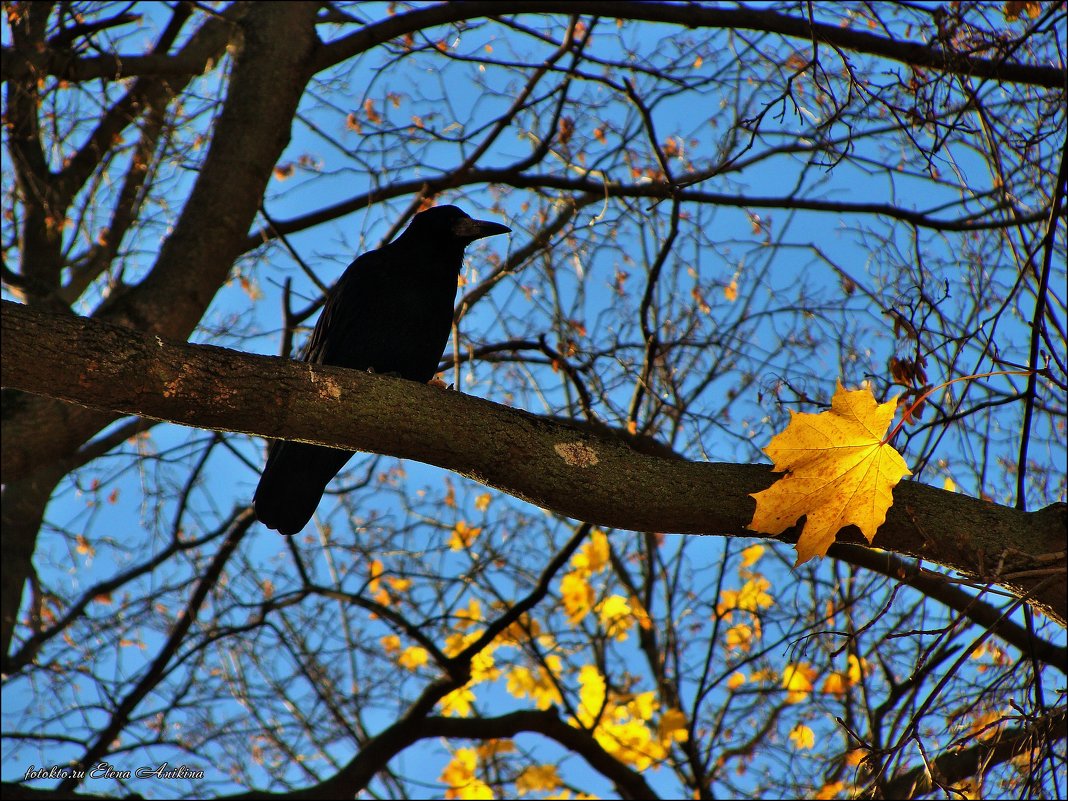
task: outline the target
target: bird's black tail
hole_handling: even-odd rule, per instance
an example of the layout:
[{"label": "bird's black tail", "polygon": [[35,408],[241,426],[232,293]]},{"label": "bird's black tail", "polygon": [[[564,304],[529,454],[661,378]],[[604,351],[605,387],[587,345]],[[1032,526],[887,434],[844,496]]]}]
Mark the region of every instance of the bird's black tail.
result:
[{"label": "bird's black tail", "polygon": [[254,506],[257,519],[269,528],[274,529],[285,535],[297,534],[308,522],[316,510],[327,484],[352,456],[352,452],[294,442],[276,441],[270,445],[267,461],[254,497]]}]

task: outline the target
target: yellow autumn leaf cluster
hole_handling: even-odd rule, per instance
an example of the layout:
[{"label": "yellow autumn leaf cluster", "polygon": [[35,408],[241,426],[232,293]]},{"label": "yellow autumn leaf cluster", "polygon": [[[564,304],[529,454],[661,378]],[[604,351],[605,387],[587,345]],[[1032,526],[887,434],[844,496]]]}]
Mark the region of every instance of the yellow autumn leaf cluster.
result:
[{"label": "yellow autumn leaf cluster", "polygon": [[770,607],[774,602],[774,598],[766,591],[771,588],[770,581],[760,574],[755,574],[745,582],[739,590],[724,589],[721,593],[720,601],[717,605],[717,612],[723,620],[731,621],[734,612],[758,612],[762,609]]},{"label": "yellow autumn leaf cluster", "polygon": [[445,792],[445,799],[493,799],[494,795],[490,787],[478,778],[476,774],[478,759],[476,751],[470,748],[461,748],[454,752],[450,761],[443,770],[438,779],[449,788]]},{"label": "yellow autumn leaf cluster", "polygon": [[591,534],[590,540],[571,557],[571,564],[575,571],[585,575],[591,575],[603,571],[609,562],[610,556],[609,546],[606,535],[599,529],[594,529]]},{"label": "yellow autumn leaf cluster", "polygon": [[724,641],[728,650],[732,652],[738,651],[743,652],[748,652],[754,643],[759,641],[762,636],[762,630],[759,618],[755,618],[751,625],[743,623],[736,624],[727,629],[724,635]]},{"label": "yellow autumn leaf cluster", "polygon": [[533,670],[524,666],[517,666],[509,670],[506,689],[514,697],[520,699],[527,697],[531,698],[539,709],[544,710],[556,704],[562,705],[563,700],[554,677],[561,675],[562,662],[559,656],[550,655],[545,658],[546,667],[537,666]]},{"label": "yellow autumn leaf cluster", "polygon": [[818,801],[829,801],[836,798],[846,789],[847,785],[841,781],[836,781],[825,784],[817,790],[813,797]]},{"label": "yellow autumn leaf cluster", "polygon": [[609,562],[610,553],[606,535],[600,529],[594,529],[588,542],[571,557],[572,569],[561,577],[560,586],[561,601],[571,626],[577,626],[593,609],[596,599],[596,593],[588,581],[592,576],[603,571]]},{"label": "yellow autumn leaf cluster", "polygon": [[764,451],[774,462],[774,470],[787,473],[768,489],[752,495],[758,503],[749,529],[772,535],[780,534],[805,515],[806,521],[796,547],[798,565],[817,555],[824,556],[839,530],[849,525],[857,526],[870,543],[893,501],[892,491],[901,478],[911,473],[900,454],[883,440],[896,412],[896,398],[879,405],[868,389],[846,391],[839,382],[829,411],[817,414],[791,412],[791,420],[786,430],[775,436]]},{"label": "yellow autumn leaf cluster", "polygon": [[742,561],[740,564],[739,569],[749,568],[759,560],[763,555],[765,551],[764,545],[755,544],[746,548],[741,552],[742,556]]},{"label": "yellow autumn leaf cluster", "polygon": [[456,620],[456,628],[462,631],[467,629],[483,620],[480,601],[476,598],[472,598],[466,608],[458,610],[454,613]]},{"label": "yellow autumn leaf cluster", "polygon": [[502,646],[519,646],[529,639],[538,637],[541,632],[541,626],[537,619],[533,618],[527,613],[523,613],[519,618],[498,635],[496,642]]},{"label": "yellow autumn leaf cluster", "polygon": [[762,637],[761,610],[774,605],[774,598],[768,591],[771,586],[770,581],[758,572],[749,569],[763,555],[764,546],[754,545],[742,551],[742,560],[738,568],[738,574],[743,583],[740,589],[722,589],[715,613],[722,621],[733,624],[725,632],[724,641],[729,651],[747,652]]},{"label": "yellow autumn leaf cluster", "polygon": [[370,580],[368,584],[368,591],[371,595],[372,599],[384,606],[389,605],[391,601],[389,594],[383,586],[381,578],[384,572],[384,564],[379,560],[376,559],[371,561],[369,568]]},{"label": "yellow autumn leaf cluster", "polygon": [[563,784],[555,765],[536,765],[525,768],[517,777],[515,781],[516,790],[519,795],[524,795],[534,792],[555,790]]},{"label": "yellow autumn leaf cluster", "polygon": [[[816,689],[816,684],[821,672],[806,662],[787,664],[780,673],[767,670],[757,670],[748,676],[740,671],[733,672],[726,682],[727,688],[733,690],[747,683],[777,684],[785,691],[785,701],[789,704],[798,704],[807,700]],[[843,671],[834,671],[826,675],[819,692],[832,695],[843,695],[852,687],[860,682],[871,670],[866,660],[850,655],[847,660],[847,668]]]},{"label": "yellow autumn leaf cluster", "polygon": [[606,535],[600,529],[594,529],[588,542],[571,557],[571,570],[561,577],[559,589],[563,608],[570,626],[575,627],[592,612],[596,613],[601,626],[609,636],[619,641],[627,639],[630,630],[636,625],[648,628],[652,625],[647,613],[637,598],[612,594],[598,602],[596,592],[589,581],[593,576],[604,571],[610,562],[610,550]]},{"label": "yellow autumn leaf cluster", "polygon": [[[493,654],[497,647],[497,642],[492,642],[474,655],[471,661],[471,685],[496,680],[501,672],[495,666]],[[446,656],[452,657],[457,655],[481,637],[482,631],[474,631],[466,634],[454,633],[447,637],[444,652]]]},{"label": "yellow autumn leaf cluster", "polygon": [[[439,777],[439,781],[446,785],[445,799],[494,799],[493,790],[478,777],[479,760],[493,759],[498,754],[515,752],[515,747],[511,740],[491,740],[474,748],[462,748],[455,751]],[[523,796],[533,793],[543,793],[543,797],[567,799],[572,797],[570,792],[562,788],[564,784],[555,765],[542,764],[526,766],[514,779],[517,796]],[[595,799],[591,795],[580,793],[574,797],[580,799]]]},{"label": "yellow autumn leaf cluster", "polygon": [[403,593],[410,589],[412,583],[410,579],[394,576],[385,575],[385,568],[381,560],[375,559],[369,563],[369,574],[368,591],[374,601],[383,606],[391,606],[395,600],[395,596]]},{"label": "yellow autumn leaf cluster", "polygon": [[447,717],[470,717],[473,711],[473,704],[476,699],[474,693],[468,684],[453,691],[444,696],[438,703],[443,715]]},{"label": "yellow autumn leaf cluster", "polygon": [[648,616],[636,598],[626,599],[616,593],[607,597],[595,607],[601,625],[607,635],[619,641],[627,640],[629,630],[638,625],[646,629],[650,628],[651,622]]},{"label": "yellow autumn leaf cluster", "polygon": [[988,740],[994,738],[1004,727],[1007,722],[1012,719],[1014,712],[1007,711],[988,710],[977,714],[973,712],[957,723],[965,731],[965,735],[968,739],[975,738],[981,740]]},{"label": "yellow autumn leaf cluster", "polygon": [[[499,645],[494,641],[477,652],[471,659],[471,678],[466,684],[443,697],[438,703],[443,715],[458,717],[468,717],[472,714],[475,695],[472,688],[480,683],[496,681],[502,673],[495,665],[494,652]],[[450,658],[456,656],[481,637],[481,630],[465,633],[455,632],[447,637],[443,653]]]},{"label": "yellow autumn leaf cluster", "polygon": [[1031,20],[1037,19],[1041,14],[1042,9],[1041,4],[1038,0],[1006,0],[1003,6],[1003,13],[1006,20],[1010,22],[1016,22],[1024,13]]},{"label": "yellow autumn leaf cluster", "polygon": [[489,759],[495,756],[507,753],[513,753],[517,750],[513,741],[509,739],[499,739],[495,738],[484,741],[476,746],[476,751],[479,759]]},{"label": "yellow autumn leaf cluster", "polygon": [[606,683],[599,670],[593,665],[585,665],[579,671],[579,705],[576,716],[570,719],[570,725],[591,730],[596,741],[612,756],[640,772],[665,760],[673,743],[687,741],[688,731],[685,715],[678,709],[665,710],[654,729],[649,725],[659,708],[659,703],[654,692],[620,695],[607,692]]}]

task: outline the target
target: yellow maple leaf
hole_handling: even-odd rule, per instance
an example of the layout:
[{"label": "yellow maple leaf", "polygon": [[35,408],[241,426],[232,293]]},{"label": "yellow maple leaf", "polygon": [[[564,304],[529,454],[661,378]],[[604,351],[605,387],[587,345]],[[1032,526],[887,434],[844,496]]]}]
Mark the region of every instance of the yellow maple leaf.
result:
[{"label": "yellow maple leaf", "polygon": [[528,641],[532,637],[537,637],[541,632],[541,626],[537,619],[533,619],[525,612],[521,617],[500,633],[495,641],[500,646],[517,646]]},{"label": "yellow maple leaf", "polygon": [[1030,0],[1007,0],[1003,6],[1003,13],[1007,21],[1013,22],[1021,18],[1021,13],[1025,13],[1032,19],[1036,19],[1041,13],[1041,3]]},{"label": "yellow maple leaf", "polygon": [[594,528],[590,539],[571,559],[571,563],[576,570],[584,575],[601,572],[608,565],[610,554],[607,538],[603,531]]},{"label": "yellow maple leaf", "polygon": [[850,654],[847,659],[848,665],[848,676],[851,683],[855,684],[861,681],[862,678],[870,672],[867,661],[854,655]]},{"label": "yellow maple leaf", "polygon": [[995,736],[1003,726],[1008,716],[996,711],[985,711],[967,722],[966,729],[968,734],[981,740],[986,740]]},{"label": "yellow maple leaf", "polygon": [[756,574],[746,582],[740,590],[725,589],[721,591],[721,599],[717,607],[717,612],[726,622],[732,618],[732,612],[742,610],[757,612],[761,608],[770,607],[774,602],[774,598],[765,591],[771,587],[770,581],[761,575]]},{"label": "yellow maple leaf", "polygon": [[729,651],[740,650],[745,652],[749,651],[754,640],[754,631],[752,627],[746,624],[736,624],[727,630],[725,636],[725,642]]},{"label": "yellow maple leaf", "polygon": [[821,688],[822,693],[840,696],[844,696],[847,692],[849,685],[848,678],[837,672],[833,672],[827,676]]},{"label": "yellow maple leaf", "polygon": [[583,726],[591,726],[601,713],[606,701],[606,684],[604,678],[596,667],[592,665],[585,665],[580,669],[579,680],[581,688],[579,692],[580,704],[578,716]]},{"label": "yellow maple leaf", "polygon": [[735,689],[743,684],[747,681],[745,674],[739,671],[735,671],[727,680],[726,684],[729,689]]},{"label": "yellow maple leaf", "polygon": [[398,664],[410,671],[414,671],[423,665],[427,663],[429,655],[425,648],[417,646],[410,646],[401,653],[397,660]]},{"label": "yellow maple leaf", "polygon": [[757,500],[757,508],[749,528],[766,534],[779,535],[805,514],[806,521],[796,547],[798,566],[816,555],[824,556],[839,530],[850,524],[856,525],[871,543],[892,502],[892,490],[902,477],[911,473],[900,454],[883,440],[895,413],[896,398],[879,405],[867,389],[848,391],[838,382],[831,410],[819,414],[793,413],[788,428],[774,437],[764,452],[773,459],[775,471],[789,471],[770,488],[752,495]]},{"label": "yellow maple leaf", "polygon": [[805,750],[813,748],[815,743],[815,737],[812,729],[802,724],[797,724],[789,734],[789,738],[798,750]]},{"label": "yellow maple leaf", "polygon": [[475,700],[475,695],[468,687],[464,686],[447,694],[438,702],[443,715],[453,717],[470,717],[473,711],[472,704]]},{"label": "yellow maple leaf", "polygon": [[392,589],[398,592],[404,592],[411,588],[412,582],[410,579],[390,576],[386,578],[386,581]]},{"label": "yellow maple leaf", "polygon": [[595,598],[594,590],[588,583],[585,577],[578,571],[573,571],[566,574],[561,578],[560,589],[561,599],[568,617],[569,624],[575,627],[591,611]]},{"label": "yellow maple leaf", "polygon": [[845,756],[845,764],[852,767],[855,767],[861,764],[867,758],[867,750],[858,747],[847,752]]},{"label": "yellow maple leaf", "polygon": [[732,302],[736,302],[738,295],[738,279],[737,274],[732,280],[730,284],[724,288],[724,295],[727,301]]},{"label": "yellow maple leaf", "polygon": [[659,707],[659,703],[654,692],[645,692],[635,696],[628,701],[625,706],[628,713],[634,718],[643,721],[647,721],[651,719]]},{"label": "yellow maple leaf", "polygon": [[751,566],[761,558],[765,550],[764,546],[758,544],[748,547],[741,552],[742,556],[742,561],[738,568],[746,568]]},{"label": "yellow maple leaf", "polygon": [[653,734],[643,721],[632,718],[623,711],[606,720],[594,731],[594,738],[606,751],[617,759],[639,771],[644,771],[655,763],[664,759],[667,754],[665,749],[658,741],[654,740]]},{"label": "yellow maple leaf", "polygon": [[783,669],[781,686],[787,690],[786,703],[791,704],[800,703],[807,699],[813,688],[812,682],[819,674],[807,662],[797,664],[789,664]]},{"label": "yellow maple leaf", "polygon": [[600,622],[607,635],[619,641],[625,641],[628,636],[628,630],[636,623],[633,611],[625,598],[617,594],[613,594],[601,601],[596,607]]}]

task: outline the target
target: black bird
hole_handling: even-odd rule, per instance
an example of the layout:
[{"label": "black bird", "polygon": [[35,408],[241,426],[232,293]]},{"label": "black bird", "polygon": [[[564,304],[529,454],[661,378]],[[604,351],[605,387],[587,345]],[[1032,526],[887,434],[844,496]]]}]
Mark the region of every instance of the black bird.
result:
[{"label": "black bird", "polygon": [[[453,205],[433,207],[414,216],[408,228],[393,242],[356,258],[330,292],[302,360],[309,362],[395,375],[425,384],[435,375],[451,330],[457,281],[466,245],[480,238],[510,232],[510,228],[491,221],[475,220]],[[351,458],[351,451],[278,440],[271,442],[266,463],[254,497],[255,513],[261,522],[285,535],[296,534],[307,524],[318,505],[327,484]]]}]

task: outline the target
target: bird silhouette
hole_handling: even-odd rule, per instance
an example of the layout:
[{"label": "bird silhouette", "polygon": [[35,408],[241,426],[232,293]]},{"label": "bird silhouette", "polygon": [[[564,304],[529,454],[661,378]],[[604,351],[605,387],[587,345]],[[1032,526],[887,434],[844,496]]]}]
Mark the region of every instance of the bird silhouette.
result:
[{"label": "bird silhouette", "polygon": [[[454,205],[436,206],[415,215],[406,230],[390,244],[356,257],[330,292],[302,360],[310,363],[338,366],[393,375],[425,384],[434,376],[450,334],[458,276],[466,246],[477,239],[510,232],[509,227],[493,222],[473,219]],[[276,439],[269,447],[267,460],[254,497],[255,516],[266,526],[288,536],[299,532],[312,517],[330,480],[342,469],[355,452]]]}]

